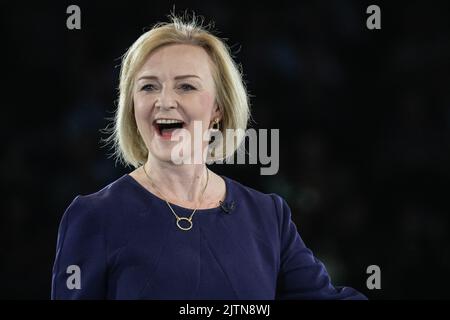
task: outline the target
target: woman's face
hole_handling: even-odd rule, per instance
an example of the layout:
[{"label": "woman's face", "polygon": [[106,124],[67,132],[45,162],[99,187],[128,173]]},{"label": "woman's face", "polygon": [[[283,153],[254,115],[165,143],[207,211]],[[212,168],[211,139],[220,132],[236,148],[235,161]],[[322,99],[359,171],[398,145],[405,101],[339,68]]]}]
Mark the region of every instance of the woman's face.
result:
[{"label": "woman's face", "polygon": [[[199,139],[198,134],[194,135],[194,123],[196,122],[197,131],[201,124],[202,134],[209,128],[214,119],[221,117],[215,100],[216,94],[211,71],[211,61],[205,50],[199,46],[179,44],[174,44],[161,47],[148,56],[142,68],[137,72],[133,92],[134,110],[135,118],[138,128],[151,156],[163,161],[170,161],[172,150],[176,145],[180,146],[180,142],[175,139],[180,130],[174,131],[181,128],[186,129],[192,138]],[[194,148],[193,140],[191,141],[191,156]],[[208,141],[202,143],[202,149],[207,145]]]}]

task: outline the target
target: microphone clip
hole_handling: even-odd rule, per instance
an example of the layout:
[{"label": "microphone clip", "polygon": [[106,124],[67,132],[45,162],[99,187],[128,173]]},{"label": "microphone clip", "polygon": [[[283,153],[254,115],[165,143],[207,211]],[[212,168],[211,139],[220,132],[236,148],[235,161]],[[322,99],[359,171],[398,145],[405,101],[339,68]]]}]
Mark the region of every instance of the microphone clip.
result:
[{"label": "microphone clip", "polygon": [[221,209],[226,213],[229,213],[235,209],[235,202],[233,201],[229,202],[231,203],[222,202],[224,201],[219,201]]}]

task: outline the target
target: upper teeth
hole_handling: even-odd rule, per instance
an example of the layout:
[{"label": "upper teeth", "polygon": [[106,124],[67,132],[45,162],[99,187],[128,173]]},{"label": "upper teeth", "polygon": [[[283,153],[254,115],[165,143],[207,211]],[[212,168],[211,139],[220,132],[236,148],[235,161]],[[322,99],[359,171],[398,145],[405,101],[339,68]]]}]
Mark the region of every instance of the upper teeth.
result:
[{"label": "upper teeth", "polygon": [[156,122],[158,124],[170,124],[177,123],[181,123],[184,121],[179,120],[169,119],[157,119]]}]

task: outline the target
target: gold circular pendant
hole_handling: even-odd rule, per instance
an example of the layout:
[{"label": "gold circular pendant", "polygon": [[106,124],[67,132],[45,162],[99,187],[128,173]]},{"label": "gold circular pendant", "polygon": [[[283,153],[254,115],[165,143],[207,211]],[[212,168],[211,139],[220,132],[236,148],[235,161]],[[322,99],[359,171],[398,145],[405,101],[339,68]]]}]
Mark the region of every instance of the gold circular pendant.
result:
[{"label": "gold circular pendant", "polygon": [[[177,220],[176,225],[177,223],[178,228],[184,231],[187,231],[191,229],[193,225],[192,221],[188,218],[184,217],[178,217]],[[188,222],[190,224],[186,227],[184,227],[179,223],[184,220]]]}]

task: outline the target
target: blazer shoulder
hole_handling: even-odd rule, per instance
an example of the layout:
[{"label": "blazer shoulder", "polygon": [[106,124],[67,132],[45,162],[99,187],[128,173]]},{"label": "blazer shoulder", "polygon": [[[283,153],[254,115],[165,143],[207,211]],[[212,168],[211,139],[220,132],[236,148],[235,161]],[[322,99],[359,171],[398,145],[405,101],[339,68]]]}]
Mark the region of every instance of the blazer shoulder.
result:
[{"label": "blazer shoulder", "polygon": [[98,191],[88,194],[79,194],[74,198],[67,208],[64,214],[63,220],[81,220],[90,219],[99,220],[102,212],[106,212],[110,213],[116,211],[120,202],[123,197],[125,185],[122,181],[123,177],[122,177],[105,186]]},{"label": "blazer shoulder", "polygon": [[[250,204],[254,207],[262,209],[265,213],[270,212],[274,214],[270,215],[275,218],[279,221],[283,219],[283,215],[291,213],[289,207],[284,198],[276,193],[265,193],[257,190],[253,188],[249,187],[229,178],[225,178],[230,181],[235,195],[240,201],[244,201]],[[269,217],[266,214],[265,217]]]}]

